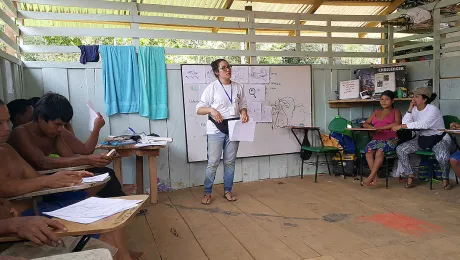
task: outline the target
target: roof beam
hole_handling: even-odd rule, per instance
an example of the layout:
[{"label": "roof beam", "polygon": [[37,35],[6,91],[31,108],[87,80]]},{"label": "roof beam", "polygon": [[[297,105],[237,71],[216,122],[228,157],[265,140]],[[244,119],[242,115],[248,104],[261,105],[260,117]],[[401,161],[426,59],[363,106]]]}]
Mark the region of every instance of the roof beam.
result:
[{"label": "roof beam", "polygon": [[[230,9],[234,1],[235,0],[226,0],[226,2],[224,4],[223,9]],[[217,33],[220,28],[216,28],[218,27],[212,29],[212,33]],[[220,16],[220,17],[217,18],[217,21],[224,21],[225,17]]]},{"label": "roof beam", "polygon": [[386,1],[361,1],[357,0],[343,1],[337,0],[339,1],[334,1],[312,0],[260,0],[251,0],[251,2],[271,3],[276,4],[297,4],[316,5],[322,3],[326,5],[340,5],[361,6],[387,6],[391,4],[390,2]]},{"label": "roof beam", "polygon": [[[317,4],[316,4],[309,8],[306,13],[309,14],[314,14],[317,10],[322,4],[323,3],[319,3]],[[295,36],[296,31],[292,30],[294,31],[290,31],[288,35],[291,36]],[[307,22],[305,21],[300,21],[300,25],[303,25]],[[324,1],[326,0],[322,0]]]},{"label": "roof beam", "polygon": [[[392,13],[406,0],[393,0],[393,2],[387,7],[382,11],[378,14],[381,15],[387,15]],[[375,27],[379,25],[381,23],[379,22],[369,22],[363,27]],[[358,35],[360,39],[361,38],[365,37],[367,34],[368,33],[359,33]]]}]

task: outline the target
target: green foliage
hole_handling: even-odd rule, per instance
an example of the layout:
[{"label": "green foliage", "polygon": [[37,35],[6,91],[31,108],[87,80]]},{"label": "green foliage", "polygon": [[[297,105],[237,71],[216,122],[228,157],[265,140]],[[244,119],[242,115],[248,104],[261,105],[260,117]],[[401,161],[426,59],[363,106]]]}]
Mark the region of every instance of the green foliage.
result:
[{"label": "green foliage", "polygon": [[[47,36],[45,37],[24,37],[24,44],[31,45],[66,46],[90,45],[94,44],[101,45],[132,45],[134,41],[130,38],[100,37],[77,37]],[[175,39],[166,39],[160,38],[154,39],[140,38],[140,46],[161,46],[167,48],[213,49],[234,50],[241,50],[241,45],[237,42],[229,42]],[[308,52],[323,52],[327,51],[327,44],[301,44],[301,51],[305,52],[305,57],[258,57],[259,64],[327,64],[328,58],[324,57],[308,57]],[[219,56],[181,55],[166,55],[166,62],[169,64],[209,64],[214,60],[220,58],[224,58],[233,64],[241,64],[247,58],[236,56],[225,57]],[[79,54],[73,53],[71,54],[25,54],[23,59],[31,61],[79,61]],[[333,51],[358,52],[376,52],[380,51],[379,46],[365,45],[333,45]],[[289,43],[256,43],[257,50],[272,51],[295,51],[295,44]],[[334,64],[359,64],[380,63],[380,59],[376,58],[334,58]]]}]

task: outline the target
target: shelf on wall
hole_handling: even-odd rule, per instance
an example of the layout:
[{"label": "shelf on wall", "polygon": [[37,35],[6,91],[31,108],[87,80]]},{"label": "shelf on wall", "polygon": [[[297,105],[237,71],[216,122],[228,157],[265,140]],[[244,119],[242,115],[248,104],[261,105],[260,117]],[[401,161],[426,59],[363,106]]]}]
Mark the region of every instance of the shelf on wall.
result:
[{"label": "shelf on wall", "polygon": [[[363,99],[350,99],[348,100],[329,100],[328,103],[330,108],[344,108],[359,107],[368,105],[372,105],[379,102],[381,100]],[[395,101],[410,101],[413,99],[411,98],[396,98]]]}]

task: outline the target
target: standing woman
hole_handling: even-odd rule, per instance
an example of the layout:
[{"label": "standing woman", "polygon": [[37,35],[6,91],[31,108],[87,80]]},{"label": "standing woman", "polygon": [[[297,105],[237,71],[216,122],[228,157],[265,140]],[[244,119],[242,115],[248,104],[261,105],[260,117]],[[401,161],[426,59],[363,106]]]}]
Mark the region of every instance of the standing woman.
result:
[{"label": "standing woman", "polygon": [[434,154],[436,159],[441,167],[444,189],[450,190],[451,186],[449,182],[449,178],[450,166],[449,162],[451,150],[454,146],[451,138],[445,133],[438,131],[438,129],[445,129],[442,114],[436,106],[429,104],[438,96],[426,87],[418,88],[414,92],[414,97],[410,104],[409,108],[402,120],[402,124],[392,128],[393,132],[402,129],[421,129],[417,137],[409,141],[403,143],[396,148],[397,156],[398,154],[399,164],[403,170],[403,175],[408,175],[408,179],[406,183],[406,188],[412,188],[417,177],[413,172],[410,166],[409,155],[421,150],[431,150]]},{"label": "standing woman", "polygon": [[234,177],[235,161],[239,145],[238,141],[230,141],[228,129],[228,121],[241,119],[244,124],[248,121],[247,108],[247,104],[242,85],[231,81],[231,66],[225,59],[219,59],[212,62],[211,66],[217,80],[208,85],[204,91],[199,102],[196,107],[198,115],[208,115],[206,130],[207,134],[207,144],[208,162],[204,184],[204,196],[201,202],[203,204],[211,204],[212,187],[222,154],[223,152],[224,174],[224,197],[229,201],[235,201],[236,199],[232,194],[232,189]]}]

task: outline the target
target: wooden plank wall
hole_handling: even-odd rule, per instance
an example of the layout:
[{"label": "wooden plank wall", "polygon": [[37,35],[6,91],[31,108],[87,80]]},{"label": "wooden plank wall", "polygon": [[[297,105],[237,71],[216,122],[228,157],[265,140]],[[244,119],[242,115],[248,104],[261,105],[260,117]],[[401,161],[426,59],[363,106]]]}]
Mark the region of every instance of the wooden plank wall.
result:
[{"label": "wooden plank wall", "polygon": [[[161,151],[158,161],[158,174],[159,178],[174,189],[203,185],[206,162],[201,162],[188,164],[186,160],[186,149],[182,91],[180,72],[180,65],[168,65],[167,71],[169,95],[169,120],[150,121],[136,114],[124,115],[119,114],[108,118],[104,115],[103,95],[104,94],[100,68],[24,68],[24,96],[28,98],[41,95],[47,91],[55,91],[68,97],[74,108],[74,118],[72,122],[77,135],[81,140],[85,140],[89,137],[88,124],[88,110],[86,106],[87,99],[91,99],[97,108],[106,118],[106,125],[101,132],[101,139],[110,134],[120,134],[126,130],[129,125],[139,132],[152,132],[173,138],[174,142]],[[354,69],[333,69],[313,68],[314,124],[327,130],[327,124],[337,115],[350,119],[369,116],[375,108],[371,106],[362,108],[340,109],[331,109],[327,104],[327,100],[334,99],[340,81],[354,79]],[[235,182],[247,182],[270,178],[279,178],[299,175],[300,169],[300,160],[298,154],[283,155],[237,159],[236,164]],[[135,179],[135,158],[124,158],[123,163],[123,178],[125,183],[133,183]],[[416,76],[410,76],[410,82],[417,82],[426,75],[429,67],[425,61],[418,65],[409,66],[409,73]],[[216,183],[223,183],[223,167],[220,166],[216,178]],[[145,174],[145,189],[148,182],[147,162],[144,161]],[[314,174],[314,167],[305,166],[305,174]],[[417,68],[423,67],[423,71]]]},{"label": "wooden plank wall", "polygon": [[6,103],[17,98],[21,98],[23,94],[22,75],[22,66],[18,65],[17,64],[6,59],[0,58],[0,98]]}]

